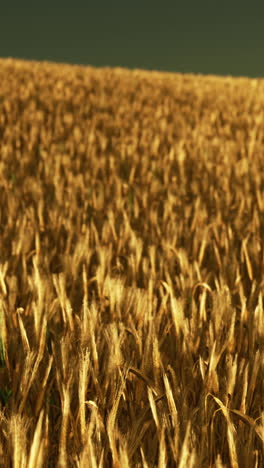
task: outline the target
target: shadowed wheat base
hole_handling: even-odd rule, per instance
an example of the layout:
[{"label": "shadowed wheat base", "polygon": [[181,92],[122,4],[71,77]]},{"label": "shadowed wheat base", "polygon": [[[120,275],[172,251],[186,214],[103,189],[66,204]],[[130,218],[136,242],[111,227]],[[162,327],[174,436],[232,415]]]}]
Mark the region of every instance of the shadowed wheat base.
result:
[{"label": "shadowed wheat base", "polygon": [[264,156],[264,80],[238,79],[84,67],[1,59],[0,64],[0,414],[0,467],[176,467],[264,467],[264,314],[263,310]]}]

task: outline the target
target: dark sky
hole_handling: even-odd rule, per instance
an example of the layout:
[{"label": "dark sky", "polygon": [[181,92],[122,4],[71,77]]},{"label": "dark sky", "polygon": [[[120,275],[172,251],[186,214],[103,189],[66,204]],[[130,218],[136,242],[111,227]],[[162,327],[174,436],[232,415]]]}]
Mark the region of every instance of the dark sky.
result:
[{"label": "dark sky", "polygon": [[181,0],[152,2],[148,0],[52,0],[11,0],[1,1],[0,16],[0,57],[10,57],[34,60],[42,60],[98,66],[113,66],[179,72],[257,77],[264,77],[264,0],[258,2],[239,0]]}]

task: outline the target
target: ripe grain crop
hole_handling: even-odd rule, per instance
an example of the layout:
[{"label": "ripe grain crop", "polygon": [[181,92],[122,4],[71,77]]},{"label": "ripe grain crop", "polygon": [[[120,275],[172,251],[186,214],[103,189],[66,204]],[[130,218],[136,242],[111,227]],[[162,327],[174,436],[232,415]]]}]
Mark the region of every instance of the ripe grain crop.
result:
[{"label": "ripe grain crop", "polygon": [[119,69],[86,67],[0,59],[0,467],[12,467],[189,467],[264,467],[264,334],[263,285],[264,251],[264,81],[255,79],[175,74]]}]

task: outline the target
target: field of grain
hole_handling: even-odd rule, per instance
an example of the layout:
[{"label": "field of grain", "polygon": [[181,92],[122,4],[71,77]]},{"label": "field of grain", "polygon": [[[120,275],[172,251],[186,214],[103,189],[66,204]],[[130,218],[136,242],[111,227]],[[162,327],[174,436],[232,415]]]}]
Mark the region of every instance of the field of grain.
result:
[{"label": "field of grain", "polygon": [[264,171],[264,80],[162,73],[120,69],[86,67],[0,59],[0,466],[4,468],[73,467],[99,467],[260,468],[264,466]]}]

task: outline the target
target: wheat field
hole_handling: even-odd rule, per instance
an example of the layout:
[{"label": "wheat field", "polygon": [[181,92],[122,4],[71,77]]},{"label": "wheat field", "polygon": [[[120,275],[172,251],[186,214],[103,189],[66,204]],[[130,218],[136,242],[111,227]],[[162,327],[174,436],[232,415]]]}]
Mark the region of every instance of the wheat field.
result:
[{"label": "wheat field", "polygon": [[264,244],[264,80],[88,67],[9,59],[0,59],[0,466],[18,468],[59,467],[99,467],[260,468],[264,466],[264,319],[263,298]]}]

